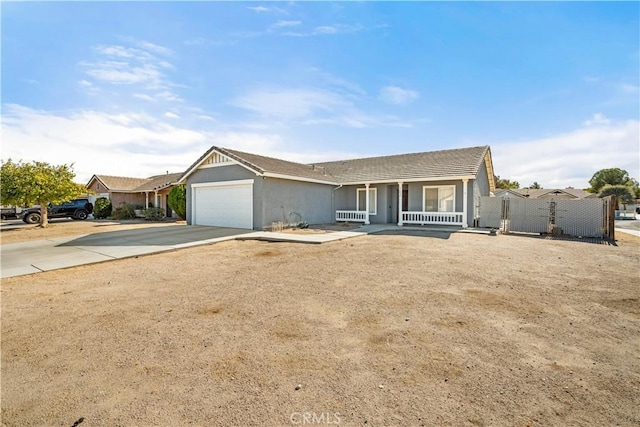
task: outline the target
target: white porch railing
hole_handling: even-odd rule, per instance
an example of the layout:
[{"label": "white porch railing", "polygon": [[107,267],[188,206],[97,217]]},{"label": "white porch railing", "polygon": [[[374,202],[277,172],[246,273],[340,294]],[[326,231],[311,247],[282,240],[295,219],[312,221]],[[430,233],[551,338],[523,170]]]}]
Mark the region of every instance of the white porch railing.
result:
[{"label": "white porch railing", "polygon": [[406,211],[402,213],[402,222],[408,224],[418,224],[423,225],[427,224],[446,225],[463,225],[463,212],[424,212]]},{"label": "white porch railing", "polygon": [[366,211],[356,211],[336,210],[336,221],[359,222],[366,222]]}]

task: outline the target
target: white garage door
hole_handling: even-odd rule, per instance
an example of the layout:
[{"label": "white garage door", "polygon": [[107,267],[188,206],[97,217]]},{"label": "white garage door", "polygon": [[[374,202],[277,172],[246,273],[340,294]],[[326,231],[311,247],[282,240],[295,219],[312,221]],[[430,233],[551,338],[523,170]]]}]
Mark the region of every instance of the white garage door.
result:
[{"label": "white garage door", "polygon": [[193,184],[192,189],[193,203],[193,223],[197,225],[216,226],[253,229],[253,180],[247,180],[210,184]]}]

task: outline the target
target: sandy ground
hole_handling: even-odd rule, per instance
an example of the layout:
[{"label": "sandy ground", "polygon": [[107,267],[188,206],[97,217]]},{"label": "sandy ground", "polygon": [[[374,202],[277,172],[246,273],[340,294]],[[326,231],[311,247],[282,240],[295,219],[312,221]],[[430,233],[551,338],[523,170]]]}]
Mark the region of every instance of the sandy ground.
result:
[{"label": "sandy ground", "polygon": [[364,426],[637,426],[640,422],[640,238],[622,235],[616,246],[525,237],[461,234],[373,235],[319,245],[239,241],[2,280],[2,426],[69,426],[82,419],[80,426],[179,425],[248,426],[325,425]]}]

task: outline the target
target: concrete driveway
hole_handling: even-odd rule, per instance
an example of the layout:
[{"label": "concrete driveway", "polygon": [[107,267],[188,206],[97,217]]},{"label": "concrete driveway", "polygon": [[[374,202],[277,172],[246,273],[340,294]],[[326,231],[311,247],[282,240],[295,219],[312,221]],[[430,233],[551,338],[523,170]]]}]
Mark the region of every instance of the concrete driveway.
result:
[{"label": "concrete driveway", "polygon": [[176,226],[155,227],[99,233],[80,236],[57,238],[2,245],[0,247],[1,260],[0,265],[0,277],[4,278],[117,259],[171,250],[233,239],[242,234],[253,233],[253,230],[213,227],[174,225]]},{"label": "concrete driveway", "polygon": [[616,220],[615,225],[616,231],[622,232],[635,235],[640,237],[640,215],[636,213],[636,219],[632,220],[628,219],[622,220]]}]

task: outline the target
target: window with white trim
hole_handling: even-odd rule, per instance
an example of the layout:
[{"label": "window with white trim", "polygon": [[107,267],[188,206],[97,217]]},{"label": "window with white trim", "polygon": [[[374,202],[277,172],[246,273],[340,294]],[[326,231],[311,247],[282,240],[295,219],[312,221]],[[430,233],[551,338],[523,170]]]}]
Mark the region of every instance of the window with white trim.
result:
[{"label": "window with white trim", "polygon": [[[377,188],[369,188],[369,215],[377,215]],[[357,188],[357,202],[356,211],[366,211],[366,188]]]},{"label": "window with white trim", "polygon": [[451,185],[447,186],[423,186],[423,207],[425,212],[455,212],[455,185]]}]

